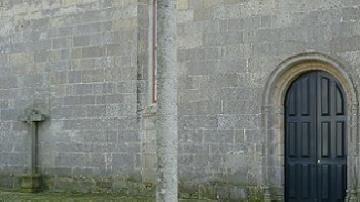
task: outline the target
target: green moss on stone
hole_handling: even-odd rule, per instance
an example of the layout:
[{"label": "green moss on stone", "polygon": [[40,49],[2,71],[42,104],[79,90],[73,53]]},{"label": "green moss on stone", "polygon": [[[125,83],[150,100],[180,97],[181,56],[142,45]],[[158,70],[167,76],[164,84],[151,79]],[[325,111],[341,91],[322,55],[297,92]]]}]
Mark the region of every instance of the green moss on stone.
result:
[{"label": "green moss on stone", "polygon": [[248,187],[248,201],[251,202],[260,202],[264,201],[264,195],[263,191],[260,187],[256,186],[252,186]]}]

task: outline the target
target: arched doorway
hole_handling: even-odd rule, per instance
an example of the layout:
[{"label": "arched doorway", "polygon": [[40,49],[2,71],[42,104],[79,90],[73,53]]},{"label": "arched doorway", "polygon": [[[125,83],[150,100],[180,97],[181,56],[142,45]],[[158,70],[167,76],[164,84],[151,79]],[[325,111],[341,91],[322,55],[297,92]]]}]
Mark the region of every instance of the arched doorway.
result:
[{"label": "arched doorway", "polygon": [[285,60],[276,67],[271,73],[266,82],[263,94],[261,117],[261,127],[263,131],[264,153],[262,168],[265,197],[266,201],[276,200],[281,201],[285,200],[285,157],[286,159],[285,150],[285,124],[286,126],[284,106],[286,98],[287,92],[293,82],[308,72],[317,71],[325,72],[333,77],[341,85],[344,95],[344,108],[346,116],[346,127],[345,125],[346,140],[345,145],[347,149],[347,193],[346,198],[352,200],[357,198],[358,188],[358,182],[360,181],[359,172],[360,167],[359,158],[359,123],[358,119],[359,115],[359,105],[358,94],[352,78],[356,74],[350,67],[342,65],[340,62],[320,53],[303,53],[291,57]]},{"label": "arched doorway", "polygon": [[301,75],[295,80],[291,84],[287,92],[284,105],[285,114],[285,195],[286,201],[343,201],[346,195],[347,179],[347,172],[346,123],[346,103],[344,91],[338,81],[328,73],[321,71],[311,71]]}]

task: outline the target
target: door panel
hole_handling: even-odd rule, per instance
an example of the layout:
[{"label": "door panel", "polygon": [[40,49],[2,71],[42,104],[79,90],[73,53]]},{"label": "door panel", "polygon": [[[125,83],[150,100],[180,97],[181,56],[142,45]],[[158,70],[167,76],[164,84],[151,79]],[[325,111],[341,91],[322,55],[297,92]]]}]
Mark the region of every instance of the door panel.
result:
[{"label": "door panel", "polygon": [[320,130],[321,138],[320,143],[321,141],[321,157],[328,157],[329,155],[330,144],[330,140],[329,135],[330,137],[330,123],[328,122],[322,122],[320,126]]},{"label": "door panel", "polygon": [[302,105],[301,108],[302,115],[309,115],[310,113],[310,89],[309,91],[310,85],[310,78],[305,77],[301,82],[301,87],[300,85],[301,91],[300,97]]},{"label": "door panel", "polygon": [[301,178],[303,179],[301,186],[302,185],[301,189],[302,193],[301,197],[305,199],[308,199],[310,195],[311,189],[310,191],[311,186],[311,182],[310,184],[311,178],[311,167],[308,163],[308,165],[302,165],[302,170],[301,168],[302,174]]},{"label": "door panel", "polygon": [[287,201],[343,201],[345,196],[346,184],[346,129],[345,102],[343,90],[336,80],[326,72],[315,71],[304,74],[292,83],[287,93],[285,104],[285,117],[286,121],[285,128],[285,196]]},{"label": "door panel", "polygon": [[341,90],[339,86],[337,84],[336,86],[336,115],[344,115],[344,104],[343,95]]},{"label": "door panel", "polygon": [[321,197],[321,201],[329,201],[329,187],[331,182],[330,181],[330,170],[329,165],[321,164],[320,165],[320,170],[319,175],[320,173],[320,179],[321,183],[320,184],[321,186],[319,192],[320,190]]},{"label": "door panel", "polygon": [[311,122],[303,122],[302,124],[301,131],[302,131],[301,135],[301,139],[302,153],[302,157],[310,157],[311,151],[311,147],[310,149],[311,141],[310,143],[311,138],[310,133],[311,135]]},{"label": "door panel", "polygon": [[286,195],[287,201],[311,201],[317,195],[316,176],[316,168],[314,163],[316,160],[316,127],[315,123],[316,115],[316,87],[316,75],[310,74],[298,79],[291,85],[291,90],[288,91],[286,103],[286,135],[285,139],[286,145],[286,167],[285,171],[286,175]]},{"label": "door panel", "polygon": [[330,110],[329,108],[330,104],[329,86],[329,79],[327,78],[322,77],[320,80],[321,81],[320,86],[320,91],[321,97],[320,95],[321,105],[321,115],[328,115]]},{"label": "door panel", "polygon": [[344,149],[344,121],[337,121],[336,124],[336,157],[344,157],[345,152]]},{"label": "door panel", "polygon": [[[318,159],[322,168],[320,171],[321,181],[328,181],[328,186],[322,185],[317,188],[323,192],[329,193],[327,198],[323,197],[321,199],[328,202],[335,201],[343,201],[346,190],[346,176],[342,173],[347,171],[342,169],[346,166],[346,147],[345,149],[346,136],[345,125],[346,121],[344,101],[344,94],[341,87],[335,79],[327,73],[321,72],[317,72],[318,90],[322,96],[318,100],[317,104],[317,108],[322,109],[328,108],[325,114],[324,111],[317,113],[317,125],[322,126],[326,124],[328,128],[318,127],[318,133],[322,135],[317,137],[318,141],[317,145],[322,146],[318,150]],[[342,194],[338,196],[339,189]],[[324,153],[325,147],[328,153]],[[326,100],[323,96],[326,95]],[[325,79],[328,82],[324,82]]]}]

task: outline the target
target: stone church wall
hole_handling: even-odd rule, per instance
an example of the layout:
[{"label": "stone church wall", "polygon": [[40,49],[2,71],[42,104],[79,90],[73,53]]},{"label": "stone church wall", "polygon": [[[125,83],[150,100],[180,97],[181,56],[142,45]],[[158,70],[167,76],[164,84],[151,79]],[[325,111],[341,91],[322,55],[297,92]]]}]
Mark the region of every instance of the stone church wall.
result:
[{"label": "stone church wall", "polygon": [[[0,10],[0,53],[1,140],[0,155],[1,185],[10,188],[19,186],[15,176],[26,171],[30,163],[30,135],[27,131],[27,125],[18,119],[26,108],[38,108],[48,116],[47,120],[39,125],[39,163],[46,187],[52,191],[78,191],[85,192],[108,191],[123,191],[127,189],[122,187],[122,181],[138,181],[141,176],[141,136],[137,113],[137,87],[137,2],[132,0],[101,1],[94,0],[24,1],[2,0]],[[117,184],[111,182],[116,179]]]},{"label": "stone church wall", "polygon": [[[151,49],[151,0],[0,0],[0,176],[0,187],[17,188],[19,184],[16,176],[29,168],[30,140],[26,125],[17,118],[28,108],[37,108],[48,115],[48,119],[39,125],[39,140],[40,166],[44,179],[45,188],[54,191],[109,192],[153,194],[153,185],[155,181],[155,125],[156,106],[149,102],[151,84],[149,80]],[[184,197],[243,198],[249,195],[256,198],[266,188],[273,188],[265,176],[270,168],[274,170],[272,177],[279,183],[273,187],[281,192],[283,168],[279,159],[269,159],[266,155],[282,151],[284,144],[278,137],[266,137],[265,125],[263,99],[265,88],[271,75],[282,62],[297,55],[307,53],[319,53],[334,59],[345,66],[355,86],[359,85],[360,41],[360,2],[356,0],[304,1],[290,0],[178,0],[178,71],[179,185]]]},{"label": "stone church wall", "polygon": [[[325,55],[343,65],[345,74],[350,75],[353,85],[357,86],[359,82],[358,70],[360,61],[359,43],[360,29],[360,2],[343,0],[327,1],[306,1],[272,0],[265,1],[245,0],[223,0],[185,1],[178,1],[178,10],[179,23],[178,27],[179,91],[179,175],[185,184],[212,182],[216,184],[223,184],[226,191],[217,193],[226,193],[224,197],[238,198],[242,187],[254,185],[271,189],[272,193],[283,192],[284,180],[284,164],[283,160],[284,142],[283,137],[276,136],[276,130],[267,131],[266,125],[275,121],[263,118],[268,106],[263,106],[264,93],[272,75],[284,61],[302,54],[312,53]],[[356,169],[357,160],[350,160],[352,169]],[[358,132],[354,130],[351,138],[354,142]],[[281,113],[282,109],[276,109],[270,113]],[[354,155],[358,159],[358,154],[353,151],[348,156]],[[359,105],[355,101],[354,106]]]}]

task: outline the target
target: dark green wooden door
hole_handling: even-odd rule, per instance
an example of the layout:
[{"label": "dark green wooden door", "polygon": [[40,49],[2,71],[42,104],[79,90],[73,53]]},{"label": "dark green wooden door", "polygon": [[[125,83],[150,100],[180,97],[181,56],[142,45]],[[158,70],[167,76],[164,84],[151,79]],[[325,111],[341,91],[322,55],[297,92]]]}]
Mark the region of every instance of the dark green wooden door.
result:
[{"label": "dark green wooden door", "polygon": [[346,178],[347,174],[346,161],[346,109],[344,92],[335,78],[325,72],[313,71],[303,75],[293,82],[286,95],[285,108],[285,193],[286,201],[325,201],[323,202],[344,201],[346,190]]}]

